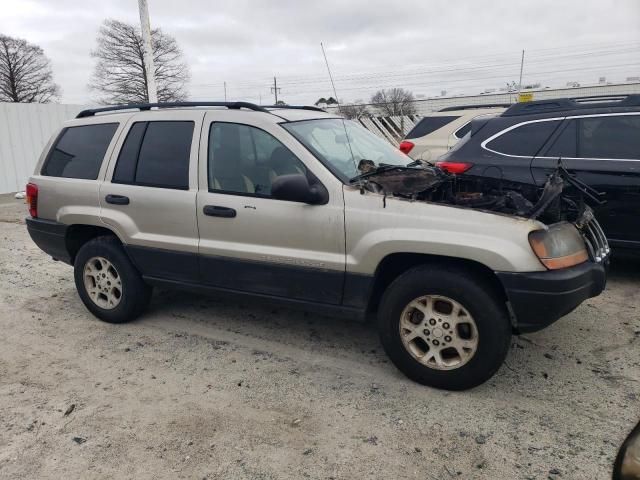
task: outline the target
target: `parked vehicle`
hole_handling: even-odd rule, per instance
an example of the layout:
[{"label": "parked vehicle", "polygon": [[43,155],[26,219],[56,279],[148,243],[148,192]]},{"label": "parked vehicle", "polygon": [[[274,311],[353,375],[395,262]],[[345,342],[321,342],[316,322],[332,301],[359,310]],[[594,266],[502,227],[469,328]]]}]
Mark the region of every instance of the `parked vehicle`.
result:
[{"label": "parked vehicle", "polygon": [[618,453],[614,464],[612,480],[640,480],[640,422],[632,431],[623,443]]},{"label": "parked vehicle", "polygon": [[591,195],[590,201],[611,245],[620,248],[640,249],[640,94],[617,97],[599,97],[545,100],[516,104],[497,117],[473,120],[469,135],[454,149],[441,158],[443,168],[460,173],[494,179],[510,180],[542,186],[559,162],[578,179],[604,195]]},{"label": "parked vehicle", "polygon": [[501,114],[509,105],[471,105],[465,106],[448,107],[423,117],[409,132],[400,144],[399,149],[415,160],[432,161],[444,154],[469,132],[472,120],[479,117]]},{"label": "parked vehicle", "polygon": [[[187,103],[130,105],[84,111],[63,126],[46,147],[27,186],[28,230],[35,243],[53,258],[73,265],[76,288],[86,307],[99,319],[115,323],[133,320],[147,308],[153,285],[256,296],[363,319],[375,311],[382,343],[393,363],[414,381],[441,388],[466,389],[484,382],[496,372],[507,354],[512,334],[540,330],[604,289],[608,246],[588,208],[557,207],[564,182],[561,171],[553,174],[538,201],[539,193],[523,194],[505,184],[497,191],[457,179],[439,168],[419,165],[394,147],[354,123],[312,107],[267,108],[240,102]],[[598,246],[597,255],[589,256],[585,241]]]}]

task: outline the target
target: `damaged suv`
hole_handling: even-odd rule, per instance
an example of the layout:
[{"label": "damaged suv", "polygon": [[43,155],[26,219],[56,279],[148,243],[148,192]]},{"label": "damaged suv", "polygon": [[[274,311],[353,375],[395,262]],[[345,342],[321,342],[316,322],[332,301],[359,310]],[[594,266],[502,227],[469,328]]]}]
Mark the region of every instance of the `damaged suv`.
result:
[{"label": "damaged suv", "polygon": [[[28,230],[35,243],[53,258],[72,265],[80,299],[93,314],[104,321],[118,323],[134,319],[145,311],[153,287],[171,287],[255,296],[362,319],[376,313],[381,342],[394,364],[412,380],[435,387],[458,390],[473,387],[489,379],[504,362],[513,333],[531,332],[547,326],[604,289],[609,249],[605,236],[579,195],[581,186],[559,167],[542,189],[506,182],[492,183],[416,163],[384,141],[351,122],[312,107],[265,107],[239,102],[128,105],[84,111],[63,126],[46,147],[27,186]],[[576,193],[567,196],[562,190],[568,183]]]}]

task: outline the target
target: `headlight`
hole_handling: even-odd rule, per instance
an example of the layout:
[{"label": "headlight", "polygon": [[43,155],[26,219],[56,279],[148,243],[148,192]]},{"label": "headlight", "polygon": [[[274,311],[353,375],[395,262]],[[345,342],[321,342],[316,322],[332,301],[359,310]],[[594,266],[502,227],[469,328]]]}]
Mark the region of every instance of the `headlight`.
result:
[{"label": "headlight", "polygon": [[571,224],[563,222],[551,225],[545,230],[540,230],[534,231],[529,234],[529,241],[533,250],[543,264],[550,270],[565,268],[579,264],[588,260],[588,255],[584,241],[578,230]]}]

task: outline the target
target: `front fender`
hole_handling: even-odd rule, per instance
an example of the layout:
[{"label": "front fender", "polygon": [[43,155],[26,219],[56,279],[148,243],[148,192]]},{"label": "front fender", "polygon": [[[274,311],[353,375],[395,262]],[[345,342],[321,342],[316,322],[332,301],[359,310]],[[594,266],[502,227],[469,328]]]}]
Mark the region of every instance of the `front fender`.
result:
[{"label": "front fender", "polygon": [[371,275],[386,256],[396,253],[413,253],[465,259],[477,262],[494,271],[514,272],[519,271],[541,271],[545,269],[533,252],[528,241],[528,233],[545,227],[540,222],[518,217],[463,208],[388,197],[384,205],[380,195],[345,192],[346,252],[347,271]]}]

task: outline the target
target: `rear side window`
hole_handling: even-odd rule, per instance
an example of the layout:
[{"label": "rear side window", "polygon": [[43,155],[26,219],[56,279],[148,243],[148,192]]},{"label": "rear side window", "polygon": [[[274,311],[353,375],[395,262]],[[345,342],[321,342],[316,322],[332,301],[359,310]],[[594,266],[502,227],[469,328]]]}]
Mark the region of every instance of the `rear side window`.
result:
[{"label": "rear side window", "polygon": [[40,173],[47,176],[96,180],[107,149],[118,127],[118,123],[108,123],[65,128],[60,134],[48,156]]},{"label": "rear side window", "polygon": [[164,188],[183,189],[189,189],[189,161],[194,125],[192,121],[154,121],[152,122],[137,122],[133,124],[121,149],[112,179],[113,183],[121,183]]},{"label": "rear side window", "polygon": [[558,126],[561,122],[559,121],[547,121],[531,123],[520,126],[501,135],[488,143],[486,147],[491,150],[504,154],[531,157],[535,156]]},{"label": "rear side window", "polygon": [[640,115],[621,115],[616,116],[588,117],[579,119],[578,140],[578,157],[583,158],[633,159],[640,159]]},{"label": "rear side window", "polygon": [[459,116],[433,116],[431,117],[426,117],[422,118],[406,136],[405,139],[411,139],[421,137],[429,134],[441,128],[459,118]]}]

